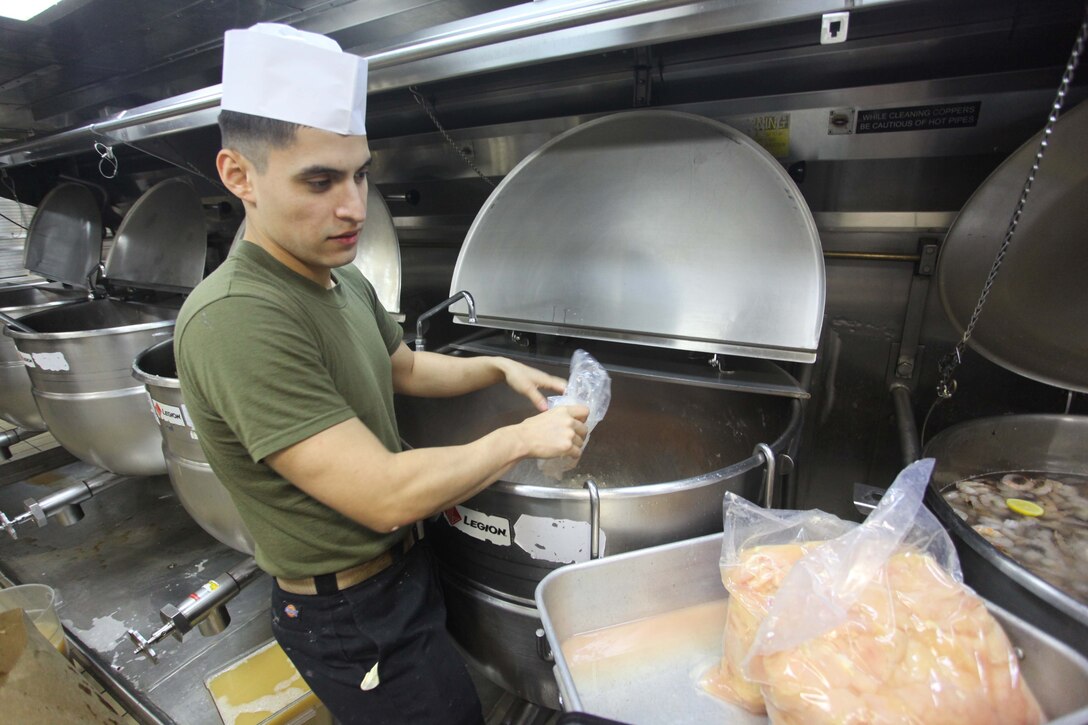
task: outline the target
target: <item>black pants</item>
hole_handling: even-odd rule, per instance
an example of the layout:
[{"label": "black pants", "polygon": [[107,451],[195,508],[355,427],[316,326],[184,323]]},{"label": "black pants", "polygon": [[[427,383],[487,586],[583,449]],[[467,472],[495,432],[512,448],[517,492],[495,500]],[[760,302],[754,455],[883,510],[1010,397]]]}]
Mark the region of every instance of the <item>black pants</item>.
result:
[{"label": "black pants", "polygon": [[272,630],[276,639],[312,690],[340,723],[423,723],[478,724],[483,722],[480,702],[466,668],[445,627],[446,612],[432,556],[425,542],[421,542],[386,570],[361,584],[332,595],[292,595],[273,585],[272,606]]}]

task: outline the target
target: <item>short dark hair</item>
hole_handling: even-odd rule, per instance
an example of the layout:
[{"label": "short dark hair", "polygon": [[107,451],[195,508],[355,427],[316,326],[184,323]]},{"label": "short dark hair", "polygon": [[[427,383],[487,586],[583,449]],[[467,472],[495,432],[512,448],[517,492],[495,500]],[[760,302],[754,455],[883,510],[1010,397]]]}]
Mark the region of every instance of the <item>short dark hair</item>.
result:
[{"label": "short dark hair", "polygon": [[221,132],[222,146],[239,152],[253,163],[259,171],[263,172],[267,161],[267,156],[269,148],[283,148],[293,143],[299,124],[233,111],[223,110],[218,117],[218,123]]}]

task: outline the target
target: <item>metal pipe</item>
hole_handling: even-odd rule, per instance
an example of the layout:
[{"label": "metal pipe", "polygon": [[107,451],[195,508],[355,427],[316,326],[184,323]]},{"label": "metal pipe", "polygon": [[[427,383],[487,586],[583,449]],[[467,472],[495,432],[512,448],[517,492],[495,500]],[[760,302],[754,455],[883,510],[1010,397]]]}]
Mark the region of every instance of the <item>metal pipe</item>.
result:
[{"label": "metal pipe", "polygon": [[765,477],[765,508],[769,509],[773,508],[774,498],[774,482],[777,474],[776,469],[776,459],[772,448],[768,445],[764,443],[759,443],[755,448],[754,454],[762,456],[766,468]]},{"label": "metal pipe", "polygon": [[[114,131],[118,131],[143,124],[172,118],[218,106],[221,98],[221,83],[196,92],[200,95],[188,94],[172,103],[143,111],[136,109],[124,111],[110,119],[36,138],[30,141],[0,147],[0,165],[14,166],[18,164],[51,157],[31,157],[35,152],[66,144],[88,143],[101,138]],[[20,154],[27,155],[20,161],[11,160],[6,164],[2,164],[2,157],[13,157]]]},{"label": "metal pipe", "polygon": [[0,433],[0,456],[4,460],[8,460],[12,458],[11,447],[16,444],[43,432],[20,427]]},{"label": "metal pipe", "polygon": [[905,383],[895,382],[889,387],[895,410],[895,416],[900,442],[904,465],[909,465],[921,457],[921,447],[917,425],[913,410],[910,389]]},{"label": "metal pipe", "polygon": [[499,19],[468,28],[449,31],[432,37],[395,46],[368,57],[368,64],[372,71],[456,52],[592,23],[605,21],[682,5],[691,4],[691,0],[601,0],[595,3],[575,2],[559,8],[544,6],[526,17],[511,19]]},{"label": "metal pipe", "polygon": [[[605,21],[682,5],[692,4],[692,0],[602,0],[594,4],[572,3],[558,8],[543,5],[521,18],[492,21],[395,46],[367,57],[369,69],[376,70],[456,52],[592,23]],[[137,126],[214,108],[220,104],[223,85],[218,84],[172,99],[164,106],[124,111],[109,119],[27,141],[0,147],[0,166],[11,166],[48,157],[32,155],[67,143],[76,144],[100,139],[112,133]],[[24,156],[19,160],[14,159],[18,155]]]},{"label": "metal pipe", "polygon": [[127,633],[130,639],[137,647],[135,654],[145,653],[156,662],[158,655],[152,646],[170,635],[179,641],[196,626],[206,637],[221,632],[230,624],[230,617],[225,605],[233,598],[260,573],[254,558],[250,557],[229,570],[211,579],[177,605],[168,604],[159,611],[163,626],[146,639],[135,630],[129,629]]},{"label": "metal pipe", "polygon": [[828,251],[824,251],[823,255],[825,259],[841,259],[852,260],[906,262],[916,263],[921,260],[921,255],[915,254],[904,254],[882,253]]},{"label": "metal pipe", "polygon": [[64,526],[72,525],[82,519],[84,515],[81,504],[98,494],[134,477],[123,476],[107,472],[94,478],[82,481],[38,500],[32,498],[24,501],[27,511],[10,520],[5,513],[0,512],[0,528],[8,533],[13,539],[18,539],[15,527],[33,520],[40,527],[47,526],[49,518],[54,517]]},{"label": "metal pipe", "polygon": [[35,331],[23,323],[7,314],[0,311],[0,321],[18,331],[34,334]]},{"label": "metal pipe", "polygon": [[590,553],[591,559],[600,559],[600,499],[599,490],[597,484],[590,478],[585,481],[584,486],[588,491],[589,495],[590,509]]}]

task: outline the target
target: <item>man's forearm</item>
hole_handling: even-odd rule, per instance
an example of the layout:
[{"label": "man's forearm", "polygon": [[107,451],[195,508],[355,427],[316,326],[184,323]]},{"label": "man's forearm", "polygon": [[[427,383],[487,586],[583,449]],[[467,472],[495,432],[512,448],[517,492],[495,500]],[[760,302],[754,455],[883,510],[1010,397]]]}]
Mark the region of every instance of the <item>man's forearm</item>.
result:
[{"label": "man's forearm", "polygon": [[506,426],[466,445],[417,449],[396,453],[388,452],[355,418],[269,457],[267,461],[279,473],[312,496],[358,522],[377,531],[389,531],[442,510],[473,495],[494,481],[514,463],[529,453],[518,426]]},{"label": "man's forearm", "polygon": [[414,352],[412,360],[412,366],[399,376],[395,386],[398,393],[422,397],[452,397],[472,392],[503,381],[502,359],[493,357],[458,357],[429,352]]},{"label": "man's forearm", "polygon": [[586,434],[584,422],[588,409],[564,406],[529,418],[517,424],[504,426],[466,445],[391,452],[355,417],[267,457],[266,462],[276,471],[311,496],[357,522],[378,531],[390,531],[465,500],[489,485],[520,459],[531,457],[579,456]]}]

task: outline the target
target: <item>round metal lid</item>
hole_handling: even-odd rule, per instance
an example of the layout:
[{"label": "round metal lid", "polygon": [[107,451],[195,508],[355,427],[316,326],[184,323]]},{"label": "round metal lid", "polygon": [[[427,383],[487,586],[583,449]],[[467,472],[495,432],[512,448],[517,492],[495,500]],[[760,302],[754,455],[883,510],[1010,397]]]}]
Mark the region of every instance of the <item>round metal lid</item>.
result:
[{"label": "round metal lid", "polygon": [[[367,205],[367,217],[357,245],[358,252],[352,264],[372,283],[379,300],[385,309],[401,321],[403,317],[400,312],[402,272],[399,242],[393,219],[386,203],[375,185],[371,182],[368,186]],[[246,232],[244,219],[234,236],[234,242],[241,240]]]},{"label": "round metal lid", "polygon": [[[556,137],[522,161],[497,187],[471,226],[454,271],[451,293],[467,289],[473,296],[479,325],[761,358],[813,362],[823,319],[825,283],[821,246],[813,219],[797,187],[774,158],[741,132],[706,117],[655,110],[627,112],[594,120]],[[468,307],[461,301],[450,309],[465,323]]]},{"label": "round metal lid", "polygon": [[99,206],[92,192],[85,186],[73,183],[62,183],[49,192],[38,207],[28,230],[25,248],[24,265],[27,269],[43,277],[86,289],[88,285],[87,277],[100,261],[103,235],[103,227]]},{"label": "round metal lid", "polygon": [[[1035,180],[1011,246],[968,344],[989,360],[1028,378],[1067,389],[1088,393],[1088,284],[1084,275],[1088,267],[1088,103],[1082,103],[1060,117],[1049,140],[1049,147]],[[938,262],[937,279],[944,307],[951,321],[961,333],[967,325],[1019,199],[1041,139],[1041,132],[1024,144],[994,171],[966,203],[947,234]]]},{"label": "round metal lid", "polygon": [[394,315],[400,315],[402,273],[399,240],[389,208],[375,185],[371,183],[368,188],[367,207],[367,218],[359,238],[357,255],[353,263],[373,285],[380,301],[387,311]]},{"label": "round metal lid", "polygon": [[159,182],[143,194],[127,213],[119,227],[105,266],[106,279],[115,285],[168,292],[188,293],[203,279],[207,245],[206,221],[200,197],[190,184],[178,177]]}]

